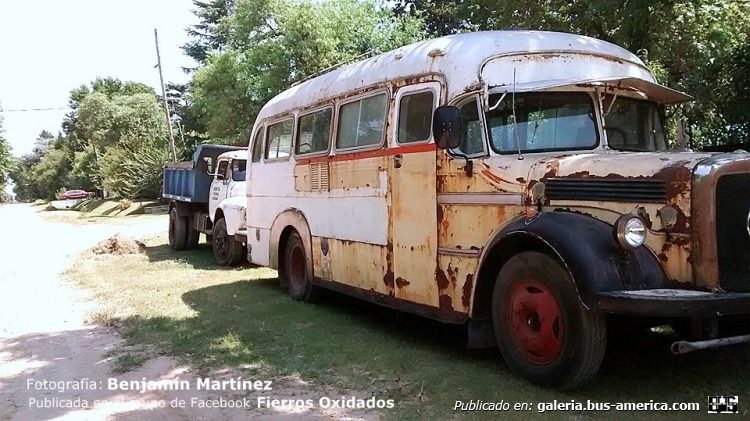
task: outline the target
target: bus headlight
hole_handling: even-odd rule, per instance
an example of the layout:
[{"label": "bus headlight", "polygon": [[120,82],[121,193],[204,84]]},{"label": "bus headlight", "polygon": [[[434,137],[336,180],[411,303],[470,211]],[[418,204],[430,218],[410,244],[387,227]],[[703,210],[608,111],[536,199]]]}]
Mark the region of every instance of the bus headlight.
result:
[{"label": "bus headlight", "polygon": [[629,214],[620,216],[614,226],[614,234],[620,246],[627,250],[632,250],[644,244],[647,233],[647,229],[644,222],[640,217]]}]

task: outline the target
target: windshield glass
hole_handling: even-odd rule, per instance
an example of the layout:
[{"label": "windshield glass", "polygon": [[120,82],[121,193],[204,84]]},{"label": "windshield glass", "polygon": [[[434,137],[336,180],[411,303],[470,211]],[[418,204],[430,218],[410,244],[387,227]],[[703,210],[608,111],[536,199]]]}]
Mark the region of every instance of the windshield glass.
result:
[{"label": "windshield glass", "polygon": [[246,173],[246,160],[240,160],[236,159],[232,161],[232,177],[233,181],[245,181]]},{"label": "windshield glass", "polygon": [[626,98],[615,98],[610,96],[603,101],[604,114],[604,129],[606,133],[609,147],[616,150],[639,151],[658,151],[667,149],[662,122],[657,105],[653,103]]},{"label": "windshield glass", "polygon": [[513,105],[513,97],[512,93],[491,95],[489,99],[491,111],[487,112],[488,129],[492,148],[498,153],[533,152],[585,149],[593,149],[599,142],[594,115],[594,100],[589,94],[581,92],[549,92],[547,93],[516,93],[515,98],[515,111]]}]

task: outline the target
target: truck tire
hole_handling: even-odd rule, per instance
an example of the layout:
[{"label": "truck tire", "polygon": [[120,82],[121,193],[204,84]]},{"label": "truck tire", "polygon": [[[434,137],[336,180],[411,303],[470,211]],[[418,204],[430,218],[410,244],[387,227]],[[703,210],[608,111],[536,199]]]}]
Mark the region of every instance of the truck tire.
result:
[{"label": "truck tire", "polygon": [[302,239],[296,231],[291,233],[287,240],[284,257],[284,267],[283,274],[287,288],[289,294],[293,300],[307,302],[311,302],[318,298],[319,294],[319,289],[314,286],[312,280],[312,274],[308,272],[305,248]]},{"label": "truck tire", "polygon": [[188,228],[186,218],[178,216],[177,210],[174,207],[169,214],[169,245],[172,250],[181,251],[186,249],[188,238],[187,230]]},{"label": "truck tire", "polygon": [[186,245],[187,249],[192,249],[198,246],[200,240],[200,236],[201,232],[193,228],[194,224],[193,217],[186,218],[187,222],[187,243]]},{"label": "truck tire", "polygon": [[494,287],[492,303],[492,320],[499,348],[510,369],[518,375],[541,385],[562,390],[571,389],[591,379],[599,369],[606,349],[606,320],[603,314],[587,310],[579,301],[576,287],[568,272],[553,258],[543,253],[530,251],[521,253],[509,259],[499,272]]},{"label": "truck tire", "polygon": [[235,241],[234,236],[228,235],[226,225],[225,219],[222,218],[217,220],[214,225],[212,246],[216,262],[222,266],[235,266],[242,262],[243,256],[243,248],[241,244]]}]

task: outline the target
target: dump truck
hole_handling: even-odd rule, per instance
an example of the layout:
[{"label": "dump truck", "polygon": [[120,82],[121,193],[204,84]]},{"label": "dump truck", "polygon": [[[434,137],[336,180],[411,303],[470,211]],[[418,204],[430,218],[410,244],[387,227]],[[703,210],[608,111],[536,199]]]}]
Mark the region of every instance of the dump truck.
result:
[{"label": "dump truck", "polygon": [[172,249],[179,251],[195,248],[199,243],[201,233],[206,235],[206,242],[211,243],[216,261],[220,266],[235,266],[246,260],[246,203],[245,199],[247,148],[221,145],[199,145],[191,161],[165,163],[164,167],[162,197],[169,200],[169,244]]}]

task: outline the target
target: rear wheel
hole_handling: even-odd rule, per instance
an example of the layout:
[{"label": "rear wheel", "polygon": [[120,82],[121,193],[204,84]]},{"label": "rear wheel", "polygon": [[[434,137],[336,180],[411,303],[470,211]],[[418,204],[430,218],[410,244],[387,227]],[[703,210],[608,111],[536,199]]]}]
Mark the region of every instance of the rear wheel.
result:
[{"label": "rear wheel", "polygon": [[287,286],[289,295],[295,300],[308,302],[313,300],[318,297],[318,292],[312,282],[312,275],[308,269],[306,254],[304,244],[301,238],[297,232],[292,232],[287,240],[284,258],[284,268],[283,272],[284,280]]},{"label": "rear wheel", "polygon": [[222,266],[234,266],[242,262],[243,255],[243,248],[241,244],[235,241],[234,236],[228,235],[226,225],[225,219],[221,218],[216,221],[213,232],[213,250],[216,262]]},{"label": "rear wheel", "polygon": [[187,235],[186,248],[191,249],[195,248],[199,245],[200,237],[201,232],[193,228],[194,224],[193,217],[188,217],[190,218],[186,218],[187,224]]},{"label": "rear wheel", "polygon": [[178,251],[185,250],[187,247],[188,238],[187,237],[187,225],[186,218],[178,216],[177,209],[173,208],[169,214],[169,244],[171,249]]},{"label": "rear wheel", "polygon": [[579,301],[576,288],[570,276],[555,259],[538,252],[525,252],[512,257],[503,267],[497,277],[493,293],[493,323],[499,347],[506,361],[513,372],[535,383],[563,390],[573,388],[591,379],[596,373],[602,361],[606,347],[606,320],[604,315],[587,310]]}]

